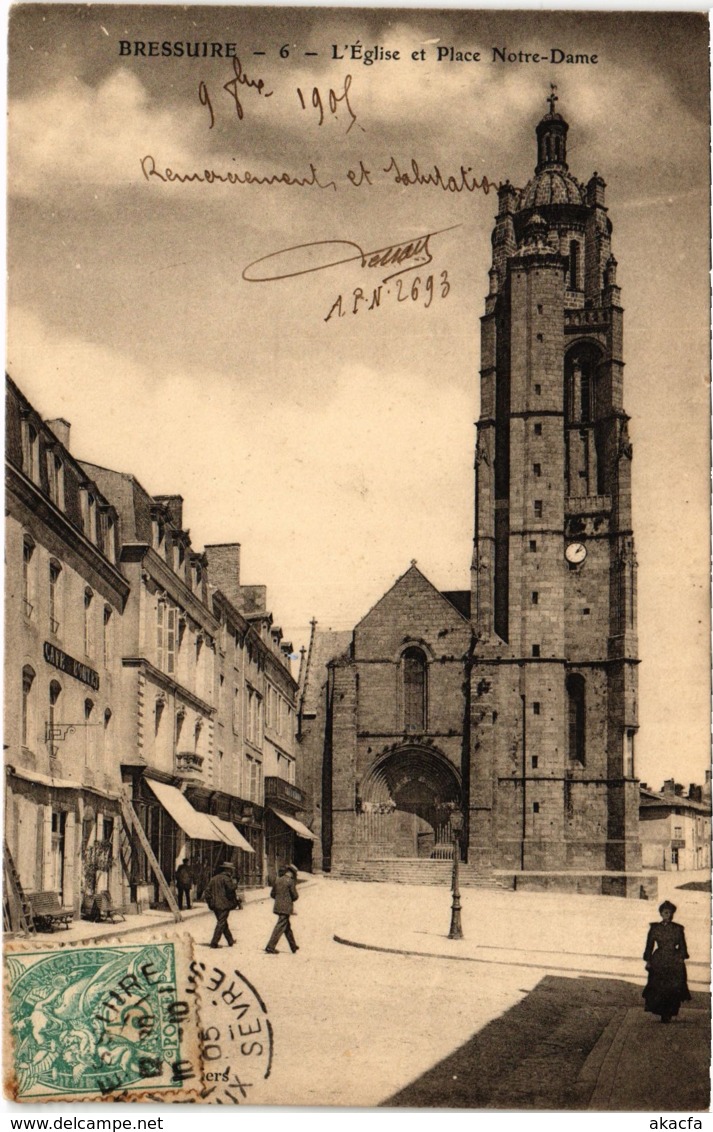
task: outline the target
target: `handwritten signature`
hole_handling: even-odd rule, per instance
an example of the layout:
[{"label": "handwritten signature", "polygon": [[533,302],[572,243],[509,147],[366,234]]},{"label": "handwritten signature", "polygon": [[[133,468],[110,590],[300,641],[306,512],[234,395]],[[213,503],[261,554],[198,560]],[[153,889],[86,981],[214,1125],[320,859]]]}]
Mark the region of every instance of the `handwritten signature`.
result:
[{"label": "handwritten signature", "polygon": [[[387,283],[391,279],[431,263],[433,259],[430,249],[430,240],[436,236],[461,226],[454,225],[449,227],[424,234],[406,242],[388,244],[381,248],[366,252],[357,243],[347,240],[324,240],[295,245],[259,258],[245,267],[242,273],[243,280],[250,282],[266,282],[295,277],[358,261],[363,269],[395,267],[399,268],[383,277],[382,282]],[[344,249],[355,249],[351,254],[344,254]]]}]

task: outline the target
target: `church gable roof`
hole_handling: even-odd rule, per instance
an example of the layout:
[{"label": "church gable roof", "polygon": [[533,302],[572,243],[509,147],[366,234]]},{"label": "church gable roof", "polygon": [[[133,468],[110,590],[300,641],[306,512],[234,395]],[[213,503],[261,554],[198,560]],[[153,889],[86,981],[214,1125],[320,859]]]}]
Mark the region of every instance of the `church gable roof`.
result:
[{"label": "church gable roof", "polygon": [[410,567],[376,603],[356,626],[354,632],[355,658],[372,656],[391,657],[402,645],[405,640],[421,641],[429,645],[434,653],[444,654],[461,653],[467,646],[470,630],[469,622],[454,602],[439,592],[413,562]]}]

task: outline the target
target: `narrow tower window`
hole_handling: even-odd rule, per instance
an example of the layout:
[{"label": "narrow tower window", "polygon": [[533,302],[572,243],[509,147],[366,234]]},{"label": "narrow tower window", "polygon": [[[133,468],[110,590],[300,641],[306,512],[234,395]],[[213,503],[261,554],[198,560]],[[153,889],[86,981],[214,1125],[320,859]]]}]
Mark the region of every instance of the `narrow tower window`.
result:
[{"label": "narrow tower window", "polygon": [[426,692],[427,674],[426,657],[420,648],[408,648],[403,655],[403,682],[404,726],[406,731],[424,731],[426,723]]},{"label": "narrow tower window", "polygon": [[585,701],[585,681],[582,675],[574,673],[567,677],[566,686],[568,701],[569,729],[569,759],[585,765],[586,759],[586,724]]},{"label": "narrow tower window", "polygon": [[572,290],[578,290],[579,263],[579,243],[574,240],[570,242],[569,259],[569,288]]}]

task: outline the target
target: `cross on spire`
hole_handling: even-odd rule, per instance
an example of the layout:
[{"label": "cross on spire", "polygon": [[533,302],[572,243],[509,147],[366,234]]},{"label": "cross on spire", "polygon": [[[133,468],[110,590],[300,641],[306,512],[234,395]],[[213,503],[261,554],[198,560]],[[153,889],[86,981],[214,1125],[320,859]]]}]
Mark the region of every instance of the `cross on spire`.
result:
[{"label": "cross on spire", "polygon": [[555,110],[554,108],[555,104],[558,100],[558,96],[556,95],[557,85],[551,83],[551,93],[547,100],[549,102],[550,110],[550,114],[554,114]]}]

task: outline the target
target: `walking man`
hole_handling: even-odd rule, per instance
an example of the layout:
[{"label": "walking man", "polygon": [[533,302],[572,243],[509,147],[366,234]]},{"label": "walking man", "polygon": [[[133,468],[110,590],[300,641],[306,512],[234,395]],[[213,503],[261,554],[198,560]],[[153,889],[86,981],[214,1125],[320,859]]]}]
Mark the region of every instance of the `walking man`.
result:
[{"label": "walking man", "polygon": [[178,867],[176,871],[175,877],[177,892],[177,901],[179,910],[183,910],[183,904],[185,900],[187,910],[191,910],[191,888],[193,881],[193,872],[189,861],[186,857]]},{"label": "walking man", "polygon": [[206,887],[204,895],[207,905],[216,917],[216,925],[210,945],[211,948],[218,948],[220,939],[224,935],[228,947],[233,946],[234,940],[230,931],[228,920],[230,911],[236,908],[242,908],[242,903],[237,892],[237,879],[235,873],[235,866],[230,862],[226,861],[221,865],[220,870],[210,881]]},{"label": "walking man", "polygon": [[280,866],[278,878],[272,888],[271,895],[274,899],[273,913],[279,917],[265,950],[268,954],[277,954],[277,943],[284,934],[293,953],[297,952],[298,948],[291,928],[290,917],[293,912],[293,907],[298,898],[296,886],[297,870],[294,865]]}]

